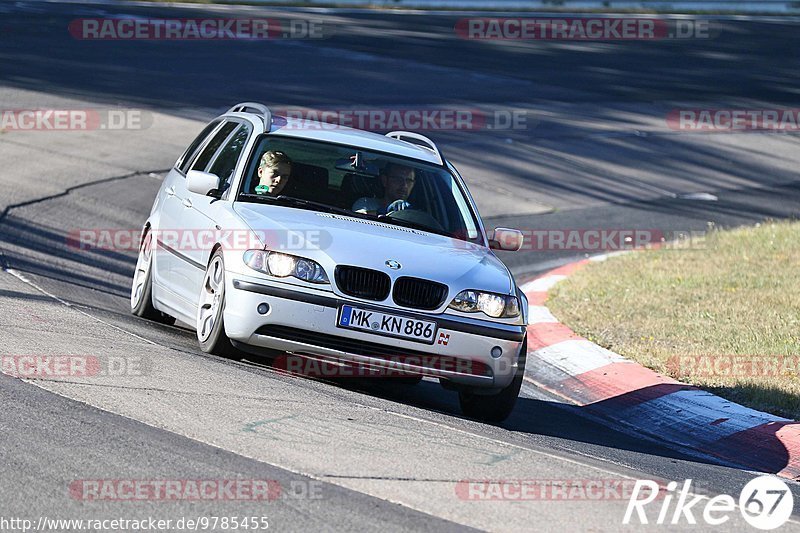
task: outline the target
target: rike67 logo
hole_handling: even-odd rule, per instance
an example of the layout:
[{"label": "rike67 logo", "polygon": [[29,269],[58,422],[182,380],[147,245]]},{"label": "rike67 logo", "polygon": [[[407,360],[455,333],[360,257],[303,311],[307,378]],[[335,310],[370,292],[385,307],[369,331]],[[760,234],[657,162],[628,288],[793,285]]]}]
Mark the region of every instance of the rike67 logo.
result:
[{"label": "rike67 logo", "polygon": [[[666,495],[661,492],[662,485],[650,480],[636,480],[623,520],[623,524],[649,524],[651,520],[660,525],[697,524],[700,517],[705,524],[713,526],[720,526],[729,522],[736,515],[737,503],[731,495],[723,494],[709,498],[691,493],[692,479],[687,479],[678,491],[678,482],[672,481],[665,486]],[[738,510],[749,525],[761,530],[773,530],[786,523],[792,513],[794,506],[793,496],[787,484],[777,477],[765,475],[751,480],[743,487],[738,500]],[[657,500],[659,503],[648,508],[649,504]],[[652,515],[657,510],[657,517]]]}]

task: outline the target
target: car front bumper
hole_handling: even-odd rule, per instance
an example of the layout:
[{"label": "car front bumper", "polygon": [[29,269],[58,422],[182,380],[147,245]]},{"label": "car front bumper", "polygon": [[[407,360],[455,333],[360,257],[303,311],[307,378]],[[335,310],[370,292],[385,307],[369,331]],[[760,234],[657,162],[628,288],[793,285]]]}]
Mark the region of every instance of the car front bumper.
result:
[{"label": "car front bumper", "polygon": [[[243,344],[302,355],[309,355],[437,377],[462,385],[491,389],[499,389],[508,386],[516,373],[519,353],[525,333],[525,326],[497,323],[450,315],[417,313],[340,297],[330,292],[271,283],[235,274],[226,276],[226,299],[224,315],[226,333],[232,340]],[[339,308],[344,304],[438,323],[438,331],[432,344],[387,337],[337,326]],[[268,303],[269,311],[262,315],[256,310],[261,303]],[[499,348],[503,352],[497,358],[491,354]]]}]

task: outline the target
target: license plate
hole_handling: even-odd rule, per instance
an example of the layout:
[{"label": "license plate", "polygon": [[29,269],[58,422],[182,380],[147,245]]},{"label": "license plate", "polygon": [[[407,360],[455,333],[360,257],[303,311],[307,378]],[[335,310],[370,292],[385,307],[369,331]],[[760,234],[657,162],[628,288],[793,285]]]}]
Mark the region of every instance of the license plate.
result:
[{"label": "license plate", "polygon": [[429,344],[433,344],[437,328],[436,322],[427,321],[357,308],[345,304],[340,310],[338,322],[339,327],[359,330],[380,335],[406,339]]}]

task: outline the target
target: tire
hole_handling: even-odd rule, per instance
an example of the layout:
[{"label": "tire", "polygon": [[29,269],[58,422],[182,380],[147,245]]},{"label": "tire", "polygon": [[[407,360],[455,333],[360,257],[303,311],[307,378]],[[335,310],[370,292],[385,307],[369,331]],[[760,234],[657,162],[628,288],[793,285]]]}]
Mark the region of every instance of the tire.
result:
[{"label": "tire", "polygon": [[235,356],[238,352],[225,333],[224,322],[225,292],[225,273],[223,255],[221,250],[217,250],[211,257],[204,277],[199,300],[196,323],[197,337],[202,352],[225,357]]},{"label": "tire", "polygon": [[527,347],[527,337],[522,343],[518,367],[511,383],[505,388],[493,395],[482,395],[463,390],[459,392],[459,401],[462,412],[467,417],[490,423],[498,423],[504,421],[512,412],[517,401],[523,380],[526,361]]},{"label": "tire", "polygon": [[176,319],[154,308],[152,301],[152,265],[153,245],[151,232],[147,230],[140,246],[132,282],[130,304],[132,314],[150,320],[169,325],[173,325]]}]

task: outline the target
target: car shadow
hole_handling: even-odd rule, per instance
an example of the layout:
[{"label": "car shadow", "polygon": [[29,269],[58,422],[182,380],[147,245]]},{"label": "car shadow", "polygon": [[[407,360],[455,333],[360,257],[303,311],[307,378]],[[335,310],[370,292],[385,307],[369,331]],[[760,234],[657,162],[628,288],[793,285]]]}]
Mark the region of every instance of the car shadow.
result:
[{"label": "car shadow", "polygon": [[[794,423],[776,424],[771,428],[757,433],[762,451],[768,449],[769,453],[752,460],[752,450],[747,448],[747,440],[730,439],[726,442],[720,441],[722,455],[715,449],[689,448],[659,440],[656,435],[646,435],[621,424],[618,417],[608,416],[626,406],[640,403],[645,399],[657,398],[678,390],[684,390],[687,386],[668,384],[648,387],[584,406],[571,405],[547,396],[526,383],[513,412],[507,420],[494,426],[522,436],[533,435],[552,437],[569,450],[595,448],[622,450],[647,456],[707,465],[724,466],[743,471],[756,471],[776,474],[788,466],[792,456],[778,438],[777,432],[788,425],[800,425]],[[344,389],[450,416],[465,418],[460,411],[457,392],[446,390],[433,378],[427,378],[413,386],[399,379],[387,378],[347,378],[321,380]],[[271,359],[264,357],[259,362],[267,366],[271,365]],[[249,355],[245,358],[252,361],[254,356]]]}]

